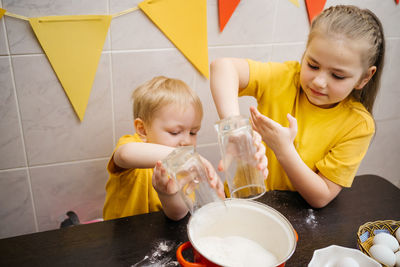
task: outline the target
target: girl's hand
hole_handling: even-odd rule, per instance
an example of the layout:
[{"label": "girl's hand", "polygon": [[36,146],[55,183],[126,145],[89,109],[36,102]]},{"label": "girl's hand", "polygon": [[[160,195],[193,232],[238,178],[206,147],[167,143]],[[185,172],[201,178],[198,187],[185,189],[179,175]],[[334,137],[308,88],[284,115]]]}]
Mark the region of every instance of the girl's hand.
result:
[{"label": "girl's hand", "polygon": [[268,175],[268,160],[265,154],[266,150],[264,144],[262,143],[262,139],[261,135],[257,132],[253,130],[253,138],[254,146],[255,144],[257,150],[254,156],[254,158],[257,163],[257,169],[261,171],[263,173],[264,179],[267,179]]},{"label": "girl's hand", "polygon": [[287,147],[292,146],[297,133],[297,120],[289,114],[287,114],[287,118],[289,122],[289,127],[283,127],[278,123],[267,117],[263,115],[254,107],[250,107],[250,110],[253,128],[255,130],[261,135],[262,139],[274,152],[278,156],[279,152],[285,150]]},{"label": "girl's hand", "polygon": [[154,187],[158,194],[167,195],[175,195],[179,190],[179,188],[177,184],[174,179],[169,178],[165,169],[163,166],[161,161],[157,161],[156,165],[155,166],[153,175],[152,180],[153,187]]}]

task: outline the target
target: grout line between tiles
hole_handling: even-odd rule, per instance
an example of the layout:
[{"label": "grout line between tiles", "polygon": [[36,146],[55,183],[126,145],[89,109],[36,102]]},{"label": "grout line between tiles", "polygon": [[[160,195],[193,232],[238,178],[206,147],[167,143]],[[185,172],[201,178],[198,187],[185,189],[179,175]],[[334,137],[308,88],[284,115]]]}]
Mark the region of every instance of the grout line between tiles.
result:
[{"label": "grout line between tiles", "polygon": [[99,158],[90,159],[82,160],[77,160],[67,161],[55,163],[44,164],[32,166],[28,167],[31,169],[41,168],[44,167],[61,166],[77,163],[83,163],[97,161],[107,160],[110,158],[108,157],[101,157]]},{"label": "grout line between tiles", "polygon": [[[22,145],[24,153],[23,152],[25,166],[28,166],[28,159],[25,141],[24,131],[23,130],[21,114],[18,97],[16,87],[16,82],[14,74],[14,70],[11,53],[10,48],[10,46],[6,27],[4,19],[2,23],[4,25],[3,27],[5,34],[5,40],[7,51],[9,55],[10,73],[14,93],[15,97],[15,101],[17,114],[19,125],[19,129],[21,137]],[[36,207],[34,197],[29,169],[27,167],[26,169],[27,179],[29,191],[30,196],[32,205],[35,230],[37,233],[39,230],[37,216],[36,211]]]},{"label": "grout line between tiles", "polygon": [[[112,41],[112,33],[111,28],[110,26],[109,35],[110,33],[109,39],[110,43],[109,44],[110,48],[109,59],[109,63],[110,83],[110,89],[111,113],[111,121],[112,133],[112,137],[113,149],[116,145],[115,143],[116,137],[115,120],[115,116],[114,97],[114,89],[113,70],[113,55],[112,50],[113,52]],[[107,9],[108,7],[108,13],[110,13],[110,1],[108,0],[108,4]]]}]

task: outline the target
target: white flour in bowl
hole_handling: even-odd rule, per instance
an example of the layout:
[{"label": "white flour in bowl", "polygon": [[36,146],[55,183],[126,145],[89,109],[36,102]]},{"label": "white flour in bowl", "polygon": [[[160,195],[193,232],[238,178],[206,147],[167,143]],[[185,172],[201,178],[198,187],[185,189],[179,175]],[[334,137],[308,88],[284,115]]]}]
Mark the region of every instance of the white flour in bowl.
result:
[{"label": "white flour in bowl", "polygon": [[238,236],[228,236],[223,238],[214,236],[208,236],[197,239],[195,243],[200,253],[208,259],[220,265],[233,267],[250,266],[276,266],[278,261],[275,255],[265,249],[256,242],[249,239]]}]

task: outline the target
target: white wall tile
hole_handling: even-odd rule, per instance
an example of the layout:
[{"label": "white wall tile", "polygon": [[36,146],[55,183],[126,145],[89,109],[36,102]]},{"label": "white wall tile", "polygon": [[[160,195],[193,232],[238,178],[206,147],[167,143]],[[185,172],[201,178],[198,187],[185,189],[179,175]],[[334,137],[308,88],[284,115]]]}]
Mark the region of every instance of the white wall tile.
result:
[{"label": "white wall tile", "polygon": [[276,43],[279,42],[302,42],[306,41],[308,36],[309,30],[309,22],[307,13],[305,5],[305,1],[299,1],[300,7],[297,7],[289,1],[278,1],[278,6],[276,20],[275,24],[273,41]]},{"label": "white wall tile", "polygon": [[28,180],[27,171],[23,169],[23,170],[0,171],[0,238],[4,238],[12,236],[31,233],[36,231],[34,217],[32,201]]},{"label": "white wall tile", "polygon": [[78,215],[81,222],[92,220],[98,218],[102,218],[102,211],[105,199],[105,187],[108,176],[106,169],[107,159],[103,159],[66,164],[30,168],[30,173],[33,193],[39,227],[39,231],[55,229],[59,228],[61,223],[65,218],[66,211],[72,210]]},{"label": "white wall tile", "polygon": [[374,107],[374,115],[377,120],[397,119],[400,118],[400,93],[398,79],[399,74],[400,58],[400,39],[389,39],[386,43],[386,51],[385,64],[382,75],[381,80],[381,86]]},{"label": "white wall tile", "polygon": [[272,48],[272,52],[271,61],[279,62],[292,61],[296,61],[301,62],[302,55],[304,54],[306,46],[305,42],[303,43],[292,43],[278,44],[274,44]]},{"label": "white wall tile", "polygon": [[112,146],[112,118],[110,92],[109,57],[102,54],[85,115],[84,120],[80,122],[71,105],[66,94],[57,79],[44,55],[14,57],[13,60],[17,91],[21,113],[28,161],[30,165],[85,159],[107,156]]},{"label": "white wall tile", "polygon": [[397,134],[400,128],[400,119],[394,119],[396,120],[378,121],[376,124],[376,134],[364,159],[357,174],[375,174],[385,178],[395,185],[400,188],[400,166],[399,162],[400,156],[400,142]]},{"label": "white wall tile", "polygon": [[0,86],[1,84],[0,96],[0,169],[6,169],[10,168],[23,167],[25,166],[25,162],[23,142],[21,134],[21,129],[18,114],[16,97],[14,91],[12,80],[10,64],[10,57],[0,57]]},{"label": "white wall tile", "polygon": [[8,55],[7,41],[6,36],[5,26],[4,19],[4,15],[2,19],[0,19],[0,55]]},{"label": "white wall tile", "polygon": [[116,139],[126,134],[131,134],[134,132],[133,123],[133,117],[131,95],[135,88],[146,81],[156,76],[161,75],[173,78],[178,78],[186,82],[189,86],[194,87],[194,76],[197,75],[197,71],[186,59],[182,54],[175,49],[161,51],[152,51],[130,52],[115,53],[112,55],[113,59],[113,74],[114,96]]},{"label": "white wall tile", "polygon": [[273,37],[274,18],[277,3],[282,0],[256,1],[241,1],[235,10],[225,27],[222,34],[219,29],[218,14],[218,1],[212,0],[214,1],[207,1],[208,42],[210,46],[223,45],[228,45],[259,44],[264,44],[272,41]]},{"label": "white wall tile", "polygon": [[[176,47],[169,40],[141,10],[138,10],[113,19],[111,25],[111,38],[113,50],[148,49],[157,48],[171,48]],[[137,6],[142,0],[128,1],[110,0],[110,12],[115,13]]]}]

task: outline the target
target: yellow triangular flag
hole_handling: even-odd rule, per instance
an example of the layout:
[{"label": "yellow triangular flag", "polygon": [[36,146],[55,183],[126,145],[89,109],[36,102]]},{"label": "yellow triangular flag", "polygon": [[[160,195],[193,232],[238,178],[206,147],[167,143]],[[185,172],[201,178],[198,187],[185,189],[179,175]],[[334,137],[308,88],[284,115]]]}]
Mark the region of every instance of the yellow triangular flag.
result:
[{"label": "yellow triangular flag", "polygon": [[6,11],[5,9],[0,8],[0,20],[2,18]]},{"label": "yellow triangular flag", "polygon": [[105,40],[112,17],[107,15],[79,15],[75,16],[56,16],[33,18],[28,19],[41,45],[65,91],[80,120],[83,120],[97,68]]},{"label": "yellow triangular flag", "polygon": [[206,0],[146,0],[138,4],[139,7],[185,56],[205,77],[209,78],[208,48],[207,35],[207,13]]},{"label": "yellow triangular flag", "polygon": [[298,7],[300,6],[298,0],[289,0],[289,1]]}]

